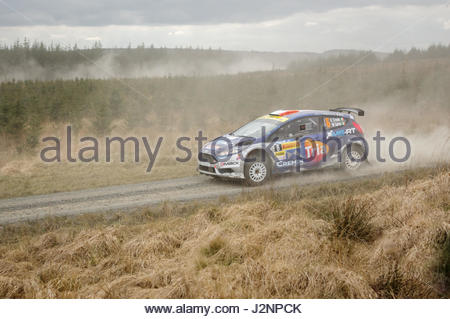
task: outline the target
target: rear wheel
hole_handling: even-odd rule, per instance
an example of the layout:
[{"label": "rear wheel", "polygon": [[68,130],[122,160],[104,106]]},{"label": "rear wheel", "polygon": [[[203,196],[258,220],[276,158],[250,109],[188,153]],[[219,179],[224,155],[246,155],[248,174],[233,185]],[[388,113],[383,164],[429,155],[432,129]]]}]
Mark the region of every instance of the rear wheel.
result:
[{"label": "rear wheel", "polygon": [[263,184],[265,182],[270,178],[271,173],[271,169],[269,165],[268,166],[269,161],[261,154],[250,154],[249,158],[254,160],[245,164],[244,169],[244,175],[247,183],[254,186]]},{"label": "rear wheel", "polygon": [[359,169],[364,162],[365,161],[364,156],[364,151],[361,146],[357,145],[351,145],[347,147],[347,148],[343,153],[343,157],[342,155],[343,161],[342,166],[345,170],[352,171]]}]

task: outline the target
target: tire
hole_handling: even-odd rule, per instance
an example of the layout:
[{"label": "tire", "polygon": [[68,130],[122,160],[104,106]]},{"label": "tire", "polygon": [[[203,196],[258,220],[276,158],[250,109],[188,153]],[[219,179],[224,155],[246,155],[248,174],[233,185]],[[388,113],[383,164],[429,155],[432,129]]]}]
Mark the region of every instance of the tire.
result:
[{"label": "tire", "polygon": [[350,172],[358,170],[363,164],[366,160],[366,159],[362,160],[365,154],[363,149],[360,145],[352,144],[354,145],[349,145],[344,151],[342,155],[342,163],[341,165],[343,169]]},{"label": "tire", "polygon": [[264,159],[264,156],[260,153],[257,154],[253,153],[249,155],[249,158],[254,158],[254,160],[244,164],[244,174],[246,183],[251,186],[255,186],[264,184],[271,176],[271,168],[269,164],[270,162],[266,155]]}]

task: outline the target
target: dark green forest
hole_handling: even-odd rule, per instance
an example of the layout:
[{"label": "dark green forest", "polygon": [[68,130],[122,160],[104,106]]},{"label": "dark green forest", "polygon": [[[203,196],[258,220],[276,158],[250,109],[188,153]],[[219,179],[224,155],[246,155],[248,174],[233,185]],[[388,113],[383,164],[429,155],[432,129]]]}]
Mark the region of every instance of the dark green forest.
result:
[{"label": "dark green forest", "polygon": [[[407,52],[397,51],[382,59],[370,52],[334,56],[304,63],[291,63],[288,69],[215,76],[172,76],[157,78],[117,79],[81,79],[41,81],[35,80],[0,82],[0,136],[2,145],[14,145],[18,152],[33,151],[39,144],[43,126],[73,124],[99,136],[110,133],[115,120],[123,120],[129,129],[150,127],[164,131],[171,130],[184,131],[192,129],[201,129],[208,124],[207,118],[217,117],[224,123],[238,124],[276,108],[327,108],[346,105],[362,105],[388,97],[400,97],[406,105],[425,105],[450,110],[450,46],[433,46],[425,50],[413,49]],[[74,49],[67,50],[36,45],[6,47],[0,48],[0,64],[20,63],[31,56],[43,66],[50,69],[59,65],[71,66],[83,60]],[[104,50],[99,46],[83,51],[92,58]],[[128,63],[139,63],[139,59],[133,61],[133,56],[125,55]],[[130,51],[138,55],[135,48]]]}]

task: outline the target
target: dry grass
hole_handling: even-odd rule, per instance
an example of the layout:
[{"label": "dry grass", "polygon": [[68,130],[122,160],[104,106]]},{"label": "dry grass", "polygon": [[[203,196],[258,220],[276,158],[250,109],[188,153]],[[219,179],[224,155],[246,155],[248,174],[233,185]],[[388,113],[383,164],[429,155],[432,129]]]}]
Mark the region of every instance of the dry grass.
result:
[{"label": "dry grass", "polygon": [[192,176],[196,174],[196,167],[193,162],[189,164],[176,163],[172,160],[157,166],[152,169],[151,173],[146,173],[148,163],[105,163],[85,164],[77,163],[73,164],[67,163],[60,163],[52,165],[37,163],[31,165],[27,162],[26,170],[23,169],[22,163],[10,163],[5,167],[11,170],[6,173],[0,172],[0,198],[9,198],[52,193],[64,191],[71,191],[116,185],[129,184],[174,178]]},{"label": "dry grass", "polygon": [[[119,143],[113,143],[111,149],[111,162],[106,162],[105,137],[97,137],[99,144],[99,162],[82,163],[77,156],[79,149],[87,145],[78,141],[84,136],[92,136],[87,131],[79,130],[72,138],[72,156],[76,158],[77,162],[73,163],[67,161],[66,154],[66,125],[60,127],[56,128],[52,126],[47,127],[44,136],[58,136],[61,141],[61,162],[43,163],[39,156],[39,151],[35,154],[16,154],[11,147],[5,144],[0,137],[0,198],[8,198],[51,193],[117,185],[137,183],[159,180],[192,176],[196,175],[198,146],[194,138],[199,133],[195,130],[187,131],[178,130],[175,132],[168,129],[143,128],[130,131],[119,127],[109,135],[118,136],[125,138],[131,136],[139,138],[140,145],[139,162],[135,163],[135,151],[133,142],[126,143],[125,150],[124,162],[120,162],[120,150]],[[147,172],[149,161],[145,148],[140,137],[147,137],[153,151],[158,137],[164,137],[151,172]],[[184,136],[191,138],[191,142],[184,142],[183,145],[191,149],[191,160],[187,162],[178,162],[176,158],[185,158],[187,153],[179,149],[176,145],[177,138]],[[224,133],[218,128],[202,127],[203,135],[211,138]],[[42,143],[37,151],[52,144],[50,143]],[[221,125],[221,129],[229,128],[225,125]]]},{"label": "dry grass", "polygon": [[330,201],[329,206],[331,207],[332,227],[331,235],[337,238],[364,241],[371,241],[376,235],[376,229],[372,223],[371,209],[372,201],[357,199],[350,197],[343,201],[337,202]]},{"label": "dry grass", "polygon": [[[62,148],[62,161],[58,163],[43,163],[38,156],[23,155],[19,156],[11,156],[6,159],[6,163],[2,166],[2,158],[0,162],[0,198],[7,198],[51,193],[117,185],[128,184],[183,177],[195,175],[197,165],[195,156],[196,152],[193,147],[193,160],[187,163],[176,162],[176,156],[185,157],[185,153],[177,150],[173,141],[168,139],[166,134],[162,134],[165,138],[158,154],[157,159],[150,173],[146,172],[149,162],[145,152],[144,147],[141,142],[140,163],[134,163],[134,152],[126,148],[125,160],[122,164],[119,160],[118,147],[112,149],[111,162],[107,163],[104,157],[104,148],[99,150],[99,162],[83,163],[78,160],[76,163],[70,163],[64,158],[66,150]],[[153,134],[149,138],[159,135]],[[121,135],[117,136],[128,136],[128,134]],[[141,136],[149,136],[147,133]],[[154,143],[155,139],[149,142]],[[0,153],[0,158],[4,155]],[[78,149],[74,146],[74,150]]]},{"label": "dry grass", "polygon": [[224,199],[218,203],[179,205],[167,203],[157,210],[144,210],[134,214],[90,215],[74,218],[49,219],[29,224],[6,226],[0,232],[0,297],[12,298],[243,298],[449,298],[450,177],[448,168],[386,176],[368,181],[356,181],[315,186],[310,189],[288,189],[246,194],[237,199]]}]

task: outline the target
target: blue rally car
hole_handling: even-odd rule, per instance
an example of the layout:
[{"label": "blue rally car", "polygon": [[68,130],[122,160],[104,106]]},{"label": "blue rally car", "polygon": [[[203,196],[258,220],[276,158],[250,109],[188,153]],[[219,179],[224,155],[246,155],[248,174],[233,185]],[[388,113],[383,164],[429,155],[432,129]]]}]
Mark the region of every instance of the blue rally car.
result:
[{"label": "blue rally car", "polygon": [[356,122],[353,114],[363,116],[365,111],[355,108],[337,108],[329,111],[311,110],[278,110],[248,123],[231,133],[219,137],[204,145],[198,156],[198,171],[202,174],[218,177],[245,179],[249,184],[254,185],[262,184],[269,179],[271,175],[306,170],[321,168],[328,166],[338,166],[348,170],[358,169],[367,158],[368,148],[361,128]]}]

